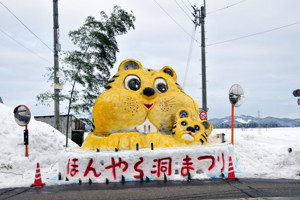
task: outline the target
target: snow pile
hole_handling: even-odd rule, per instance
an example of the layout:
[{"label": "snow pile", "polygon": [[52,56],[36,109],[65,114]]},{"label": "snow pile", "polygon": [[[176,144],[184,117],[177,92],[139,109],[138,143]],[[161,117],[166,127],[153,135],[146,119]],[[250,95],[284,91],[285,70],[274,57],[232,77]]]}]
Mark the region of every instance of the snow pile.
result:
[{"label": "snow pile", "polygon": [[[277,178],[296,179],[300,179],[300,127],[292,128],[272,128],[268,129],[264,128],[260,129],[235,129],[234,134],[234,152],[236,160],[236,165],[235,169],[237,178]],[[216,129],[215,131],[226,134],[226,141],[231,141],[231,129]],[[291,148],[292,152],[289,152],[289,148]]]},{"label": "snow pile", "polygon": [[[25,149],[23,132],[24,128],[17,125],[14,118],[13,109],[6,106],[0,103],[0,147],[0,188],[7,187],[29,186],[33,183],[35,176],[37,162],[39,162],[42,170],[42,177],[43,179],[48,172],[55,171],[55,165],[60,157],[65,153],[65,147],[64,147],[66,140],[65,136],[48,124],[34,120],[33,115],[28,125],[29,135],[29,158],[25,157]],[[76,147],[78,145],[69,140],[68,144],[72,147]]]},{"label": "snow pile", "polygon": [[[0,188],[30,186],[34,181],[36,170],[36,163],[39,162],[41,167],[42,182],[48,185],[73,183],[71,181],[57,180],[58,176],[58,163],[61,158],[65,157],[66,151],[64,146],[65,142],[65,136],[50,126],[44,123],[36,121],[32,117],[28,126],[29,132],[29,158],[25,158],[25,147],[23,144],[23,127],[18,126],[15,122],[13,114],[13,109],[1,104],[0,105],[0,179]],[[235,164],[234,168],[237,178],[279,178],[300,179],[299,172],[300,174],[300,128],[278,128],[264,129],[235,129],[235,142],[234,146]],[[225,139],[228,143],[231,139],[231,129],[215,129],[210,137],[214,137],[219,133],[226,133]],[[69,140],[70,147],[75,148],[77,145]],[[287,150],[292,147],[291,153]]]}]

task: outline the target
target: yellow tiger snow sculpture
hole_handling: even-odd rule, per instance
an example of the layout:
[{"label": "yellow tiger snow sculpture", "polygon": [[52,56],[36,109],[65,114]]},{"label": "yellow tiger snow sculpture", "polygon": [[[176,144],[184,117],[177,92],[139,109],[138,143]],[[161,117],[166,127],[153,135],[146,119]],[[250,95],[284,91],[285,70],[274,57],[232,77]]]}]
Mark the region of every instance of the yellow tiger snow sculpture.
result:
[{"label": "yellow tiger snow sculpture", "polygon": [[184,143],[188,144],[193,143],[199,143],[203,144],[203,143],[207,142],[209,136],[213,128],[212,124],[209,121],[205,120],[202,121],[196,120],[191,117],[189,109],[183,108],[178,111],[176,115],[176,120],[173,127],[172,128],[172,134],[173,134],[177,144],[178,145],[180,146],[180,143]]},{"label": "yellow tiger snow sculpture", "polygon": [[148,69],[143,69],[141,63],[132,59],[121,62],[118,71],[109,81],[106,86],[106,90],[97,98],[93,110],[93,128],[88,136],[82,146],[83,149],[94,149],[96,148],[110,150],[117,148],[122,149],[134,149],[138,143],[140,148],[148,148],[151,144],[155,147],[172,147],[176,143],[172,134],[172,128],[175,122],[176,114],[181,108],[188,108],[190,117],[195,120],[197,119],[199,110],[197,103],[191,97],[184,93],[183,89],[177,82],[177,77],[176,73],[171,67],[167,66],[163,67],[160,71],[156,71]]}]

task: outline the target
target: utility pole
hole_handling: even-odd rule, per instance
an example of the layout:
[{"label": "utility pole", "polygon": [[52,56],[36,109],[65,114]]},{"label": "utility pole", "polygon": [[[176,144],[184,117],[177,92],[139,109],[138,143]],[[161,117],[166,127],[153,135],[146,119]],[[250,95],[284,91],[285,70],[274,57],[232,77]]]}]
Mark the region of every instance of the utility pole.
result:
[{"label": "utility pole", "polygon": [[257,116],[258,122],[257,121],[258,126],[258,133],[261,134],[261,121],[260,112],[258,109],[258,118]]},{"label": "utility pole", "polygon": [[59,83],[59,60],[58,53],[60,50],[61,49],[58,40],[59,27],[58,22],[58,0],[53,0],[53,19],[54,27],[53,25],[54,35],[54,116],[56,124],[56,127],[54,127],[58,130],[60,130],[59,119],[60,114],[59,107],[59,94],[61,89],[62,89],[60,84]]},{"label": "utility pole", "polygon": [[206,9],[205,0],[204,1],[204,6],[201,7],[200,23],[201,25],[201,43],[202,67],[202,109],[206,112],[208,111],[207,104],[207,100],[206,83],[206,60],[205,43],[205,25]]},{"label": "utility pole", "polygon": [[201,51],[202,69],[202,111],[203,109],[206,113],[208,110],[207,105],[207,101],[206,82],[206,61],[205,42],[205,26],[206,8],[206,4],[205,0],[204,1],[204,6],[200,6],[202,7],[199,9],[195,6],[191,7],[194,9],[194,14],[195,20],[193,21],[196,27],[199,26],[201,26]]}]

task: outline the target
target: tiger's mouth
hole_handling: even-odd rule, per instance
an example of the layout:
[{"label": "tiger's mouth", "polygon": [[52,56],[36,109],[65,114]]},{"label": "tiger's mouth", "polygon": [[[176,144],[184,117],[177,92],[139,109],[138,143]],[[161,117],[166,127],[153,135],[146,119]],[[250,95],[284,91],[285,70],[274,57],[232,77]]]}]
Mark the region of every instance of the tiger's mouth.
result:
[{"label": "tiger's mouth", "polygon": [[194,141],[194,136],[192,135],[195,135],[191,132],[189,132],[187,133],[182,135],[182,139],[189,141]]},{"label": "tiger's mouth", "polygon": [[153,107],[154,103],[150,103],[148,104],[149,103],[144,103],[144,106],[149,110]]}]

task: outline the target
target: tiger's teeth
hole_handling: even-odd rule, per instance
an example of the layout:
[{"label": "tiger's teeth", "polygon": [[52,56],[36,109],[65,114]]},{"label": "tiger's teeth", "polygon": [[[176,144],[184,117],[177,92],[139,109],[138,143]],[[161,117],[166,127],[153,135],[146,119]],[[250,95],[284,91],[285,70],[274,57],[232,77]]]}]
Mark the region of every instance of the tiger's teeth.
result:
[{"label": "tiger's teeth", "polygon": [[146,119],[143,123],[139,125],[134,127],[134,130],[138,132],[142,135],[145,135],[152,132],[158,132],[157,128],[150,122],[148,118],[146,118]]}]

